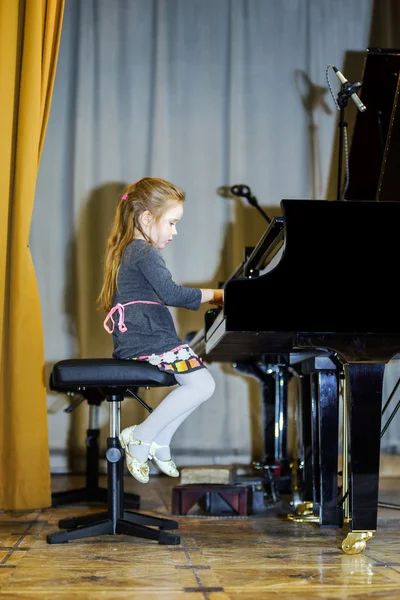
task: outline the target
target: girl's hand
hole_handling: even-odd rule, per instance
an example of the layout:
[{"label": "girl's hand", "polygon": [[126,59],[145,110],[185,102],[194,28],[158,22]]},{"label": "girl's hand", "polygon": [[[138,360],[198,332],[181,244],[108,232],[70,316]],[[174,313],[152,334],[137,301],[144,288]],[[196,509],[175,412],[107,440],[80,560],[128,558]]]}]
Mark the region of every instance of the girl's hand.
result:
[{"label": "girl's hand", "polygon": [[201,289],[201,303],[207,302],[218,306],[222,306],[224,302],[224,289]]},{"label": "girl's hand", "polygon": [[213,290],[213,296],[211,300],[210,299],[210,304],[212,304],[218,306],[223,306],[224,302],[224,290],[222,289],[217,289]]}]

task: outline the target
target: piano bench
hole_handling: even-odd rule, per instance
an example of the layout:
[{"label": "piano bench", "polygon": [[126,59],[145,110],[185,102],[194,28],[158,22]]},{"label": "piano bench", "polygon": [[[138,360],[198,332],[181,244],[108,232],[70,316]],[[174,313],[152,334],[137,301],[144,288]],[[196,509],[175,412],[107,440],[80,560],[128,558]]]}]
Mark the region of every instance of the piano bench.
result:
[{"label": "piano bench", "polygon": [[123,504],[124,452],[119,443],[121,403],[126,396],[133,395],[142,405],[147,406],[136,394],[137,387],[159,387],[175,385],[176,381],[173,375],[161,371],[156,367],[145,362],[109,359],[72,359],[57,362],[53,368],[50,380],[51,390],[66,393],[79,393],[89,401],[100,402],[100,396],[109,403],[110,423],[110,436],[107,440],[107,511],[75,518],[62,519],[59,523],[59,528],[67,531],[60,531],[47,535],[48,544],[65,543],[71,540],[107,534],[124,534],[146,539],[156,540],[161,544],[176,545],[180,543],[180,537],[167,531],[179,529],[176,521],[156,517],[126,510]]},{"label": "piano bench", "polygon": [[187,515],[190,509],[197,503],[210,515],[231,514],[241,516],[247,516],[252,511],[249,502],[248,487],[243,485],[215,484],[191,484],[175,486],[172,491],[172,514],[177,515]]}]

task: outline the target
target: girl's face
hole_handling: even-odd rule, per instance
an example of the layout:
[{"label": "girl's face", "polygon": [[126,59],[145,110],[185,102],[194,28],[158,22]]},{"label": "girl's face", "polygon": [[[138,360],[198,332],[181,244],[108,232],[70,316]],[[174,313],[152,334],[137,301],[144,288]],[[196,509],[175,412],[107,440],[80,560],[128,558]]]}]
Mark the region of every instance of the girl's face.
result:
[{"label": "girl's face", "polygon": [[177,235],[177,231],[176,227],[183,215],[183,202],[174,202],[164,213],[158,222],[154,222],[152,215],[147,211],[143,215],[143,224],[145,233],[149,236],[151,240],[158,249],[162,250],[172,241],[173,237]]}]

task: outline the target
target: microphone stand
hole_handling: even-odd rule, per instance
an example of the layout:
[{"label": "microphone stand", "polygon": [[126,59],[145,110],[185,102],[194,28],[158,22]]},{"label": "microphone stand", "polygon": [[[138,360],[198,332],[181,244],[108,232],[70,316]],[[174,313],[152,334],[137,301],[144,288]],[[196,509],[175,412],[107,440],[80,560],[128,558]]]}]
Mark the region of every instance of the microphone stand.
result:
[{"label": "microphone stand", "polygon": [[347,130],[348,123],[345,121],[344,114],[344,110],[348,103],[349,98],[361,88],[361,84],[357,82],[351,82],[347,81],[341,85],[341,89],[337,97],[337,102],[340,108],[339,127],[338,171],[337,188],[337,200],[345,200],[341,193],[342,167],[343,144],[345,128]]},{"label": "microphone stand", "polygon": [[264,218],[270,225],[271,221],[271,220],[259,204],[255,196],[251,195],[252,196],[247,197],[246,195],[246,198],[249,204],[257,209]]}]

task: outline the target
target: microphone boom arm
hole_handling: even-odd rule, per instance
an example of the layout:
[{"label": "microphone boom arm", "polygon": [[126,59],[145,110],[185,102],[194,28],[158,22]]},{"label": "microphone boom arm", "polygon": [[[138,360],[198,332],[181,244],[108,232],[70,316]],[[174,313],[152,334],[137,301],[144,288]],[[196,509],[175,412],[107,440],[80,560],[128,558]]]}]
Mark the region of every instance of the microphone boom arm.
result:
[{"label": "microphone boom arm", "polygon": [[266,213],[258,203],[257,199],[251,192],[249,186],[241,184],[231,186],[230,190],[232,194],[238,197],[242,197],[246,199],[251,206],[255,207],[269,224],[271,223],[271,219],[269,217]]}]

